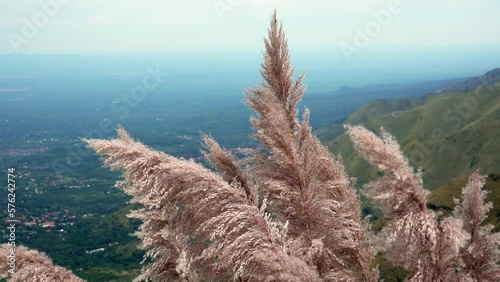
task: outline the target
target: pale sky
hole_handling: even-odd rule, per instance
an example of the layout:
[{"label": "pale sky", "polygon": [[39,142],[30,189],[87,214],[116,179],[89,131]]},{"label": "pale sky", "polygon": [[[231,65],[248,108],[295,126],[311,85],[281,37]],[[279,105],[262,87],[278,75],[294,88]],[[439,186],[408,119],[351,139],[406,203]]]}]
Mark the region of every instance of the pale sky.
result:
[{"label": "pale sky", "polygon": [[[253,48],[262,49],[262,39],[265,35],[270,16],[275,6],[289,39],[290,46],[307,49],[338,48],[341,43],[353,44],[357,29],[363,30],[371,22],[376,20],[373,14],[383,10],[387,11],[391,1],[399,2],[398,14],[391,14],[390,21],[370,38],[370,44],[380,46],[438,46],[461,45],[465,46],[500,45],[500,1],[495,0],[296,0],[77,0],[0,0],[0,54],[59,53],[128,53],[165,52],[183,50],[191,51],[234,50]],[[39,3],[48,3],[45,8]]]}]

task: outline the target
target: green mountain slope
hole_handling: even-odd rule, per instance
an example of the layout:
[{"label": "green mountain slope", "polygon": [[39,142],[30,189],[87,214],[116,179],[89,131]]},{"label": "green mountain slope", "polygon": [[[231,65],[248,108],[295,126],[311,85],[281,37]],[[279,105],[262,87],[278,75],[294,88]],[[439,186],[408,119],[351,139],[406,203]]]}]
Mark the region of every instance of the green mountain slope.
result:
[{"label": "green mountain slope", "polygon": [[327,126],[317,129],[316,134],[322,138],[328,140],[332,140],[344,133],[343,125],[344,123],[351,124],[361,124],[385,114],[407,110],[425,104],[429,99],[433,98],[436,94],[428,94],[419,98],[404,98],[393,100],[376,99],[368,103],[353,113],[346,119],[341,122],[343,123],[336,122],[332,123]]},{"label": "green mountain slope", "polygon": [[[406,155],[414,167],[423,167],[425,186],[429,189],[436,188],[453,178],[467,174],[479,167],[483,173],[495,173],[500,171],[500,69],[495,69],[482,76],[467,80],[462,83],[450,86],[437,93],[431,94],[415,99],[401,99],[389,101],[377,100],[372,102],[361,108],[346,119],[343,123],[363,125],[372,130],[376,131],[383,127],[396,137]],[[358,183],[363,184],[377,177],[377,170],[370,165],[353,149],[352,144],[344,134],[341,124],[332,124],[327,127],[318,129],[317,133],[321,140],[326,143],[333,152],[342,154],[349,173],[358,177]]]}]

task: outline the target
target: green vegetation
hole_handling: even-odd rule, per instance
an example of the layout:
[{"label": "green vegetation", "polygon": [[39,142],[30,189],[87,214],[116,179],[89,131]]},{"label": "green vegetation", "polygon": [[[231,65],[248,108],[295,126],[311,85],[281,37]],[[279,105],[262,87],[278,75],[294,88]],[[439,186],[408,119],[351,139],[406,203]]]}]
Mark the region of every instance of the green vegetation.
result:
[{"label": "green vegetation", "polygon": [[[463,175],[449,181],[431,192],[427,199],[427,204],[430,209],[442,212],[443,216],[449,216],[455,206],[454,199],[461,199],[462,190],[466,185],[470,175]],[[486,185],[482,188],[488,192],[486,201],[491,202],[493,206],[483,223],[494,225],[493,232],[500,232],[500,192],[500,174],[490,174],[486,179]],[[374,264],[379,264],[381,276],[386,282],[393,282],[404,281],[407,274],[402,268],[395,266],[385,258],[383,253],[379,253],[375,259]],[[372,230],[376,232],[380,231],[387,222],[387,218],[376,218],[371,223]]]},{"label": "green vegetation", "polygon": [[[430,208],[442,211],[444,215],[449,214],[455,206],[454,199],[461,199],[461,190],[467,183],[468,179],[468,175],[464,175],[454,179],[439,187],[430,194],[428,198],[428,205]],[[486,180],[484,190],[488,191],[486,199],[487,202],[491,202],[493,206],[483,224],[490,224],[494,226],[493,232],[500,232],[500,175],[498,172],[497,174],[489,174]]]},{"label": "green vegetation", "polygon": [[[499,124],[500,112],[500,72],[495,70],[475,80],[489,81],[489,84],[482,85],[472,91],[463,93],[454,91],[471,85],[470,80],[466,81],[466,86],[459,84],[439,94],[434,94],[415,99],[402,99],[391,101],[375,101],[368,104],[349,116],[343,123],[352,124],[360,124],[370,129],[377,130],[382,127],[394,135],[401,145],[404,152],[414,167],[422,167],[424,175],[425,186],[429,189],[435,189],[450,179],[467,174],[479,167],[482,173],[495,173],[500,171],[500,163],[498,159],[500,130]],[[351,143],[346,136],[342,134],[341,123],[336,123],[316,131],[320,138],[336,153],[342,153],[348,172],[352,175],[357,175],[359,184],[366,183],[377,175],[376,169],[370,166],[353,148]]]},{"label": "green vegetation", "polygon": [[[256,144],[247,136],[250,132],[249,110],[240,104],[241,92],[235,90],[234,95],[215,97],[210,93],[202,97],[197,93],[190,96],[174,95],[172,90],[165,86],[154,91],[123,120],[109,108],[112,101],[141,79],[125,78],[126,86],[116,87],[117,81],[93,77],[86,81],[61,76],[57,81],[48,80],[32,91],[2,94],[0,120],[9,120],[0,129],[0,160],[18,171],[17,214],[22,224],[33,223],[19,226],[18,243],[47,253],[55,263],[73,270],[77,275],[90,281],[131,281],[140,271],[143,251],[137,250],[138,240],[132,234],[140,223],[125,216],[131,205],[127,203],[129,197],[113,186],[119,175],[100,167],[101,163],[95,155],[85,148],[78,138],[86,136],[86,132],[92,132],[91,138],[108,137],[114,134],[115,125],[119,123],[150,146],[177,156],[200,159],[199,130],[210,133],[227,148],[250,147]],[[477,108],[464,118],[454,110],[454,105],[473,106],[474,97],[487,95],[487,88],[476,93],[477,79],[472,79],[460,84],[443,88],[449,81],[388,85],[374,85],[358,88],[347,87],[323,93],[311,93],[301,105],[312,109],[312,126],[324,126],[334,120],[341,121],[318,129],[316,133],[336,152],[342,152],[349,175],[357,175],[360,185],[376,177],[378,172],[355,154],[351,144],[343,134],[342,123],[361,124],[373,129],[382,126],[397,137],[413,165],[423,164],[426,187],[439,188],[432,193],[429,200],[430,206],[448,212],[453,207],[452,196],[458,197],[470,171],[478,167],[485,173],[499,173],[498,151],[500,108],[500,94],[497,86],[488,99],[479,100]],[[495,205],[487,221],[499,229],[500,207],[500,194],[491,192],[487,198]],[[371,214],[379,228],[384,220],[369,202],[364,201],[363,214]],[[429,144],[435,127],[444,130],[444,141],[436,146]],[[389,99],[420,96],[436,89],[443,90],[422,97],[391,100],[375,100],[362,107],[375,96]],[[100,123],[104,119],[111,119],[110,132],[98,132]],[[413,152],[420,148],[418,141],[430,152],[421,160]],[[499,69],[485,75],[485,80],[499,82]],[[486,189],[499,192],[498,182],[489,177]],[[384,261],[382,271],[399,273],[394,277],[401,277],[398,270],[392,270]],[[44,222],[54,222],[54,226],[43,227]],[[444,120],[443,115],[449,110],[453,111]],[[6,197],[1,197],[0,204],[5,204]],[[440,185],[453,178],[453,182]],[[86,253],[101,248],[105,250]]]}]

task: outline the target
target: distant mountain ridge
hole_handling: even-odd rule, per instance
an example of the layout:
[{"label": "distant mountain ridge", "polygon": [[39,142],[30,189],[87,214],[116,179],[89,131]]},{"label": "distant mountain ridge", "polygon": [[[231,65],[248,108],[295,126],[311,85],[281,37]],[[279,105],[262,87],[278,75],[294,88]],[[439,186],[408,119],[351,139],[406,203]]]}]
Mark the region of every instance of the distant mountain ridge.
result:
[{"label": "distant mountain ridge", "polygon": [[340,120],[351,114],[364,105],[370,102],[375,96],[379,99],[386,99],[390,101],[400,98],[413,98],[420,97],[425,94],[461,81],[460,79],[445,79],[447,80],[426,81],[418,83],[417,82],[392,84],[388,83],[382,84],[372,84],[359,87],[344,86],[335,90],[331,90],[317,93],[313,93],[305,96],[303,102],[314,113],[311,117],[311,121],[314,127],[327,125],[334,121]]},{"label": "distant mountain ridge", "polygon": [[344,134],[343,123],[363,125],[372,130],[377,131],[382,127],[395,136],[412,165],[423,169],[426,187],[433,189],[456,177],[466,174],[477,168],[486,173],[500,172],[500,99],[500,67],[480,76],[471,78],[418,98],[406,98],[391,100],[375,100],[358,109],[342,122],[333,123],[316,131],[317,136],[335,153],[342,153],[347,168],[351,175],[357,175],[359,184],[363,184],[377,177],[377,171],[359,156],[354,150],[351,143]]},{"label": "distant mountain ridge", "polygon": [[469,92],[475,89],[480,86],[488,87],[492,86],[497,82],[500,77],[500,68],[496,68],[489,71],[481,76],[470,78],[461,83],[456,84],[445,88],[439,91],[439,93],[454,92]]}]

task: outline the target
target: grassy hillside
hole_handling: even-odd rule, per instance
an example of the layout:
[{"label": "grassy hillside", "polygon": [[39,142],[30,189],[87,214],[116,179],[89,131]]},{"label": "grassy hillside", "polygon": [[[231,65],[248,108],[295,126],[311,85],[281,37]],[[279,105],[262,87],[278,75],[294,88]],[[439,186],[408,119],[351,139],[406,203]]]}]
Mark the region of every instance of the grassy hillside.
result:
[{"label": "grassy hillside", "polygon": [[333,140],[344,133],[343,124],[363,124],[373,119],[385,114],[407,110],[425,104],[428,100],[433,98],[436,94],[428,94],[419,98],[404,98],[392,100],[377,99],[370,102],[361,107],[350,115],[348,118],[341,121],[332,123],[327,126],[317,129],[316,132],[323,140]]},{"label": "grassy hillside", "polygon": [[[390,101],[378,100],[368,104],[352,114],[342,123],[361,124],[372,130],[377,131],[383,127],[396,137],[406,155],[414,167],[422,167],[424,174],[424,183],[427,189],[435,189],[449,180],[462,175],[467,175],[476,168],[480,169],[482,173],[493,173],[500,172],[500,160],[499,156],[500,148],[500,122],[500,71],[497,69],[475,79],[479,86],[469,91],[474,84],[474,79],[470,79],[460,84],[450,86],[438,94],[432,94],[416,99],[401,99]],[[344,134],[340,124],[332,124],[328,127],[319,129],[317,133],[321,140],[327,144],[332,151],[342,154],[349,173],[357,176],[359,184],[363,184],[377,177],[377,170],[370,165],[353,149],[352,144]],[[459,92],[460,88],[468,92]]]},{"label": "grassy hillside", "polygon": [[[462,190],[466,185],[468,181],[468,176],[466,175],[455,178],[433,191],[428,197],[428,206],[433,209],[442,211],[444,215],[450,214],[455,205],[453,199],[455,198],[460,199]],[[491,202],[493,206],[484,222],[486,224],[490,224],[494,226],[493,232],[500,232],[500,173],[495,174],[489,174],[486,180],[485,186],[482,188],[488,192],[486,199],[487,202]]]},{"label": "grassy hillside", "polygon": [[[408,98],[392,100],[375,100],[362,107],[340,123],[333,123],[316,131],[321,140],[326,143],[333,152],[342,154],[350,175],[356,175],[360,185],[376,179],[379,173],[375,168],[367,163],[352,147],[352,143],[344,133],[343,124],[360,124],[376,131],[383,127],[396,136],[411,164],[416,167],[422,166],[424,171],[424,184],[427,189],[434,189],[428,198],[429,208],[442,211],[445,216],[455,208],[453,198],[460,198],[462,189],[466,185],[470,172],[477,168],[489,174],[484,189],[488,191],[487,201],[492,202],[493,206],[484,223],[493,224],[495,233],[500,230],[500,172],[499,143],[500,131],[500,69],[496,69],[480,77],[443,88],[435,93],[431,93],[419,98]],[[403,281],[407,274],[403,269],[390,263],[380,252],[377,256],[375,264],[379,264],[382,278],[386,281]],[[372,208],[370,203],[365,202],[363,211],[373,213],[372,227],[374,231],[380,230],[387,220],[377,210]]]}]

